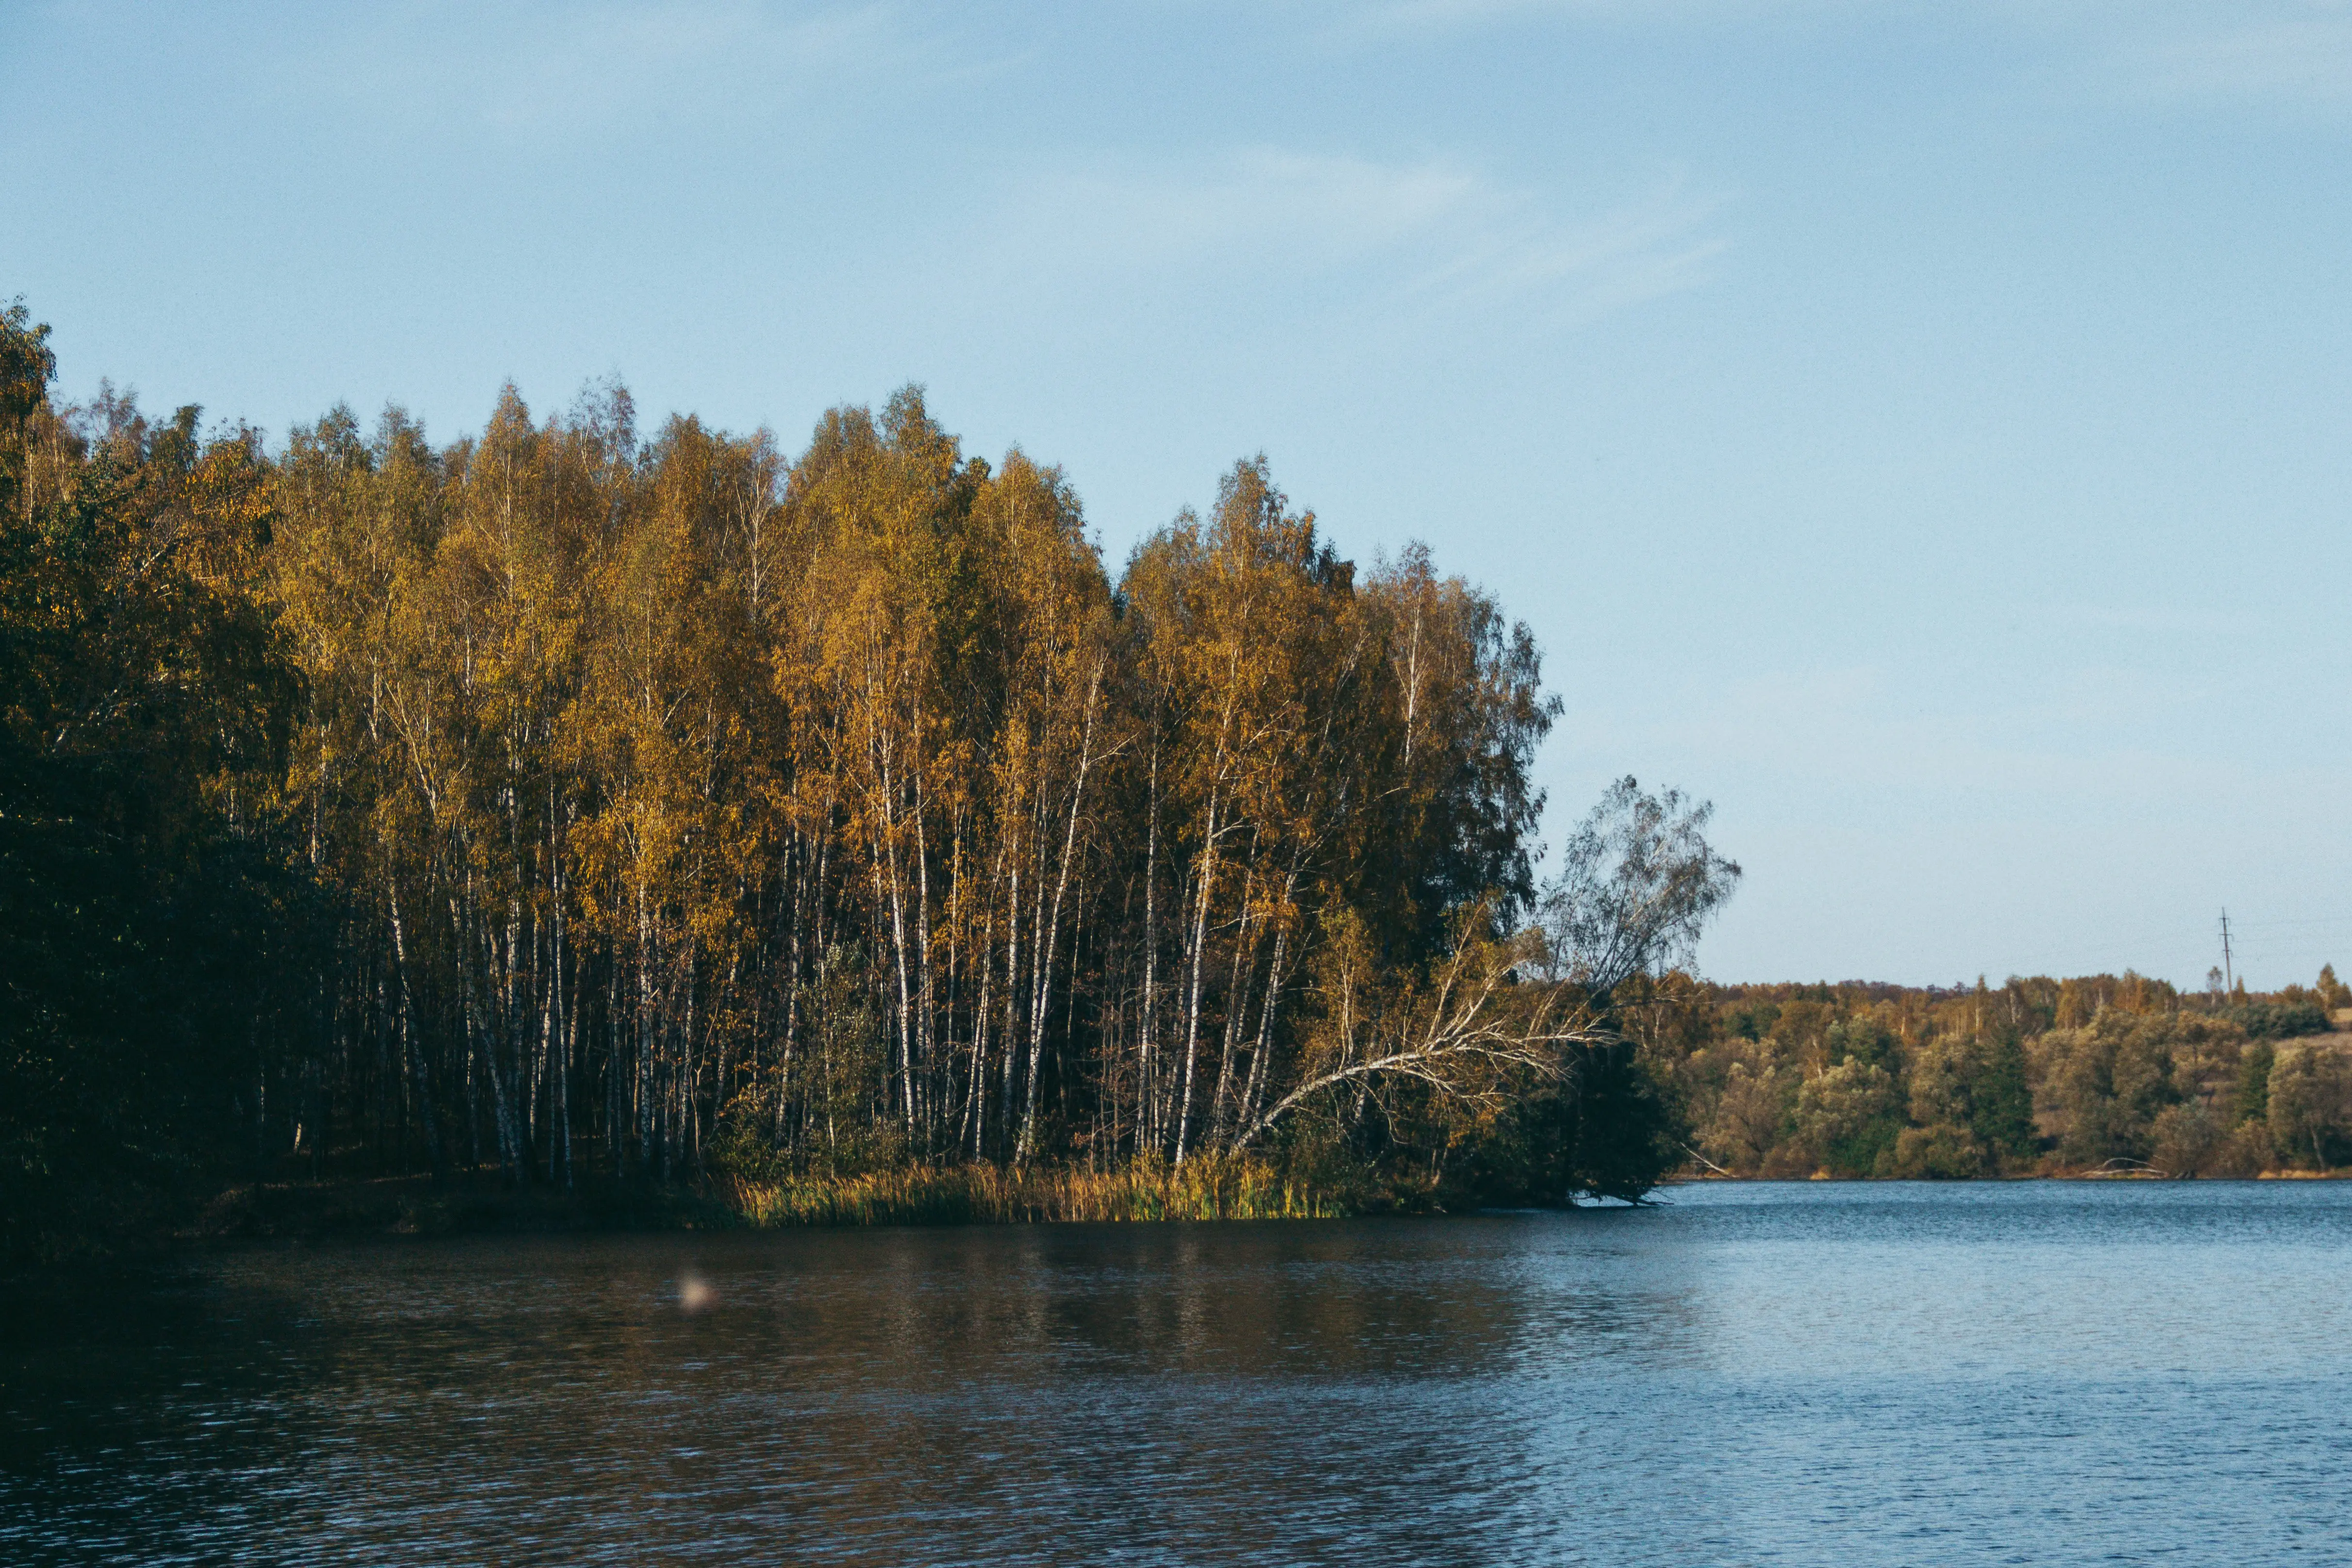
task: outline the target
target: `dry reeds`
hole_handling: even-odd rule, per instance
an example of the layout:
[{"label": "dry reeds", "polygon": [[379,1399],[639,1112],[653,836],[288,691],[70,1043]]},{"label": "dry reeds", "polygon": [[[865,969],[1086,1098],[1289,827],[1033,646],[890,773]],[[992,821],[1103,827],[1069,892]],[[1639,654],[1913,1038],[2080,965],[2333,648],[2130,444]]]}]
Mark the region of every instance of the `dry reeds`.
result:
[{"label": "dry reeds", "polygon": [[990,1165],[916,1166],[857,1175],[790,1177],[770,1183],[730,1176],[717,1184],[717,1196],[753,1226],[905,1225],[1339,1217],[1347,1210],[1332,1195],[1289,1178],[1263,1162],[1227,1156],[1193,1158],[1180,1168],[1147,1165],[1107,1173],[1071,1168],[1004,1169]]}]

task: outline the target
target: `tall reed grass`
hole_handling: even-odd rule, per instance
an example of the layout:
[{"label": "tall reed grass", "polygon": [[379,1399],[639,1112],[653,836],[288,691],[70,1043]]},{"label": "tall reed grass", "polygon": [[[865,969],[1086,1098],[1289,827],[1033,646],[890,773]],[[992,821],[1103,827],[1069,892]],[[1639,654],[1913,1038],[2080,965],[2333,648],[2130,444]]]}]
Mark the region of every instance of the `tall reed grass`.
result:
[{"label": "tall reed grass", "polygon": [[1211,1155],[1188,1161],[1181,1167],[1141,1166],[1113,1172],[1034,1167],[1009,1170],[989,1165],[912,1166],[857,1175],[790,1177],[772,1182],[734,1175],[719,1179],[714,1194],[753,1226],[973,1224],[1083,1221],[1140,1221],[1339,1217],[1350,1210],[1332,1194],[1285,1175],[1263,1162]]}]

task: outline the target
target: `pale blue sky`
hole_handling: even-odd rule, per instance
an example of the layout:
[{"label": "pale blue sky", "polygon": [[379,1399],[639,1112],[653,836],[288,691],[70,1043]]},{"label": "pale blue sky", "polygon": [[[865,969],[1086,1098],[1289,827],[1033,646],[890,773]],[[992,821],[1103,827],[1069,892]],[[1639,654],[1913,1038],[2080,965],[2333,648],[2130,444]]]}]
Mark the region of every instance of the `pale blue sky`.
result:
[{"label": "pale blue sky", "polygon": [[991,456],[1013,442],[1070,472],[1111,562],[1251,451],[1360,558],[1419,537],[1536,628],[1569,710],[1541,762],[1558,828],[1620,773],[1709,795],[1748,883],[1701,955],[1716,978],[1936,980],[2116,968],[2200,983],[2226,902],[2258,985],[2352,960],[2346,584],[2352,579],[2352,6],[2313,0],[1870,4],[1861,0],[1431,0],[1396,5],[58,5],[0,3],[0,132],[15,188],[0,227],[0,287],[54,324],[68,395],[113,380],[278,431],[334,404],[405,403],[445,439],[479,423],[508,377],[542,411],[617,372],[650,419],[674,408],[799,441],[824,407],[922,381],[942,422]]}]

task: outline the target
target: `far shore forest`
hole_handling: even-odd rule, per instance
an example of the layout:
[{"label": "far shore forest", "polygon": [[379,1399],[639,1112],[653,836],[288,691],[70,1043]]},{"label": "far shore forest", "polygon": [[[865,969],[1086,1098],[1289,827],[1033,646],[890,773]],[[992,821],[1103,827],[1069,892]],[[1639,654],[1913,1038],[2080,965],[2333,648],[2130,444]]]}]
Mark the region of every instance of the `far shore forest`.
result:
[{"label": "far shore forest", "polygon": [[1560,710],[1527,628],[1418,547],[1366,566],[1342,559],[1255,458],[1108,569],[1066,476],[1016,450],[993,462],[964,452],[911,387],[883,408],[829,411],[800,452],[675,416],[646,436],[617,385],[541,417],[509,388],[485,429],[438,446],[396,407],[366,426],[340,407],[278,442],[114,393],[60,405],[46,333],[19,304],[0,321],[0,1248],[23,1257],[179,1226],[212,1195],[255,1184],[411,1180],[524,1190],[693,1190],[742,1218],[1328,1213],[1637,1198],[1676,1173],[1941,1177],[2105,1171],[2214,1176],[2352,1163],[2352,1058],[2327,1026],[2345,989],[2190,994],[2130,974],[1935,991],[1866,984],[1718,986],[1690,978],[1699,936],[1740,875],[1707,840],[1707,806],[1625,778],[1546,857],[1531,760]]},{"label": "far shore forest", "polygon": [[1642,1004],[1623,1006],[1644,1068],[1666,1086],[1697,1172],[1767,1177],[1838,1176],[1927,1179],[2095,1173],[2204,1177],[2324,1171],[2352,1163],[2352,1036],[2332,1029],[2352,1003],[2330,965],[2313,986],[2251,995],[2242,987],[2183,994],[2169,984],[2133,974],[2024,978],[1939,990],[1870,984],[1710,986],[1676,975],[1641,988]]}]

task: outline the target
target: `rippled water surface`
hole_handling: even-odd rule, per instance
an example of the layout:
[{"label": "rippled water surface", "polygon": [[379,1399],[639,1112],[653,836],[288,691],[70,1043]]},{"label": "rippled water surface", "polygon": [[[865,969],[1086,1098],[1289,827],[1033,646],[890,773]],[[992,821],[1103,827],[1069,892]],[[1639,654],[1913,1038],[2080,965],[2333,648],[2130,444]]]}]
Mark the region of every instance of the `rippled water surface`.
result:
[{"label": "rippled water surface", "polygon": [[2352,1563],[2352,1184],[1762,1184],[1679,1188],[1654,1209],[1431,1220],[475,1240],[246,1253],[13,1304],[0,1364],[0,1562],[1591,1563]]}]

